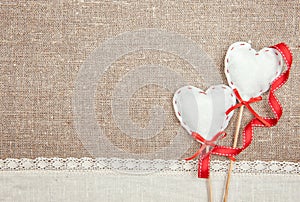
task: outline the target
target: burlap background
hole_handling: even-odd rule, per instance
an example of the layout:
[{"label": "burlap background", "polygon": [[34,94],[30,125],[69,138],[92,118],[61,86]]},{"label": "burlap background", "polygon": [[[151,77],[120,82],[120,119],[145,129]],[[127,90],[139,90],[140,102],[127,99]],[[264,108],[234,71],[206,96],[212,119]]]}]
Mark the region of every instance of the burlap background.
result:
[{"label": "burlap background", "polygon": [[[73,125],[72,102],[74,83],[80,66],[89,54],[105,40],[123,32],[146,28],[155,28],[175,32],[193,40],[207,52],[217,65],[220,71],[211,74],[223,74],[223,60],[228,46],[235,41],[252,41],[253,46],[258,49],[284,41],[290,46],[294,54],[293,68],[289,81],[277,94],[284,108],[284,114],[278,125],[271,129],[261,128],[255,129],[255,138],[251,146],[238,158],[244,160],[259,160],[300,161],[299,111],[300,84],[299,79],[300,73],[298,68],[300,48],[299,36],[299,19],[300,1],[225,1],[152,1],[61,1],[6,1],[0,0],[0,158],[33,158],[41,156],[48,157],[81,157],[89,155],[78,138]],[[111,93],[117,81],[130,69],[141,64],[150,64],[158,61],[162,64],[182,72],[188,79],[192,85],[199,86],[201,79],[196,77],[190,64],[171,54],[157,51],[140,51],[125,56],[116,61],[99,81],[96,103],[97,109],[97,118],[110,140],[123,149],[132,152],[148,152],[167,145],[174,135],[174,127],[178,125],[171,106],[172,93],[153,85],[146,86],[147,93],[142,89],[134,94],[130,103],[130,113],[132,120],[144,127],[149,119],[148,108],[154,103],[162,105],[167,113],[166,125],[161,134],[147,141],[141,140],[133,144],[127,136],[120,133],[111,116]],[[263,114],[270,113],[264,101],[257,109]],[[227,131],[232,134],[236,117],[234,117]],[[244,124],[252,117],[248,112],[244,117]],[[233,142],[230,137],[222,142],[229,145]],[[227,81],[223,75],[223,83]],[[190,150],[196,150],[197,145]]]}]

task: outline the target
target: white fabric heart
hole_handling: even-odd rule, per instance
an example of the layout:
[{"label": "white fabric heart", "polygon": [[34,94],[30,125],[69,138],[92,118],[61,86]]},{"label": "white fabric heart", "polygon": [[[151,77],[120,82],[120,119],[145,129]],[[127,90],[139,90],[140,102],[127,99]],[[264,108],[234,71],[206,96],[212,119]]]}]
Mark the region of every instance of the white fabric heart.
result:
[{"label": "white fabric heart", "polygon": [[206,92],[202,90],[192,86],[186,86],[181,88],[177,90],[173,98],[173,104],[176,115],[180,122],[183,127],[190,133],[195,132],[201,135],[205,140],[210,140],[219,132],[224,130],[228,126],[229,121],[233,114],[232,112],[226,116],[225,112],[232,106],[236,104],[236,98],[231,88],[225,85],[219,85],[210,87]]},{"label": "white fabric heart", "polygon": [[283,62],[281,54],[275,49],[271,48],[264,48],[258,52],[256,50],[252,49],[250,44],[245,42],[236,42],[230,46],[227,52],[225,59],[225,73],[229,84],[233,89],[236,88],[241,96],[243,100],[248,101],[250,98],[259,96],[260,95],[268,90],[273,80],[278,77],[282,70]]}]

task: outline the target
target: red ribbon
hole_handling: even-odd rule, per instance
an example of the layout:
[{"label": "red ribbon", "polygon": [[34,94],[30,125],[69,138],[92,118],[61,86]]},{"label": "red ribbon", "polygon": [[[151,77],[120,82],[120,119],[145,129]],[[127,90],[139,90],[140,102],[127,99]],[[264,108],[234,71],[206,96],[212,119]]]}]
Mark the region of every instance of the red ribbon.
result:
[{"label": "red ribbon", "polygon": [[[212,150],[205,155],[200,156],[198,166],[198,178],[209,178],[210,162],[210,158],[211,154],[229,157],[229,158],[233,158],[247,148],[251,144],[253,136],[253,127],[268,127],[273,126],[277,124],[282,115],[282,108],[280,103],[275,94],[276,89],[277,90],[285,84],[289,77],[292,61],[292,54],[290,50],[286,44],[282,43],[270,47],[279,51],[284,59],[287,67],[287,70],[274,80],[271,85],[269,94],[268,103],[271,108],[275,118],[268,117],[264,118],[259,116],[255,116],[246,126],[243,131],[243,143],[242,147],[238,148],[229,147],[217,145],[214,145]],[[239,99],[241,105],[240,106],[244,104],[249,110],[247,106],[253,101],[257,102],[259,98],[252,98],[255,99],[250,102],[251,99],[246,103]],[[195,152],[200,154],[202,152]],[[204,141],[198,140],[204,143]]]},{"label": "red ribbon", "polygon": [[201,142],[202,144],[198,151],[190,157],[189,157],[184,160],[191,160],[195,158],[201,154],[207,146],[212,146],[212,147],[216,146],[215,141],[219,138],[221,137],[222,139],[226,137],[226,133],[223,131],[222,131],[218,133],[210,140],[209,141],[204,139],[201,135],[195,132],[192,132],[192,137],[197,140]]},{"label": "red ribbon", "polygon": [[[198,151],[190,157],[189,157],[184,160],[191,160],[199,156],[198,167],[198,177],[201,178],[208,178],[209,174],[209,170],[210,163],[209,158],[210,160],[211,151],[207,152],[203,155],[201,155],[201,154],[207,146],[211,146],[214,147],[216,146],[215,142],[220,138],[225,138],[227,134],[223,131],[222,131],[218,133],[210,140],[206,140],[199,134],[195,132],[192,132],[192,137],[198,141],[200,141],[202,144]],[[233,157],[228,157],[232,160],[235,160],[235,158]]]},{"label": "red ribbon", "polygon": [[243,105],[248,108],[249,111],[259,120],[267,126],[270,127],[270,124],[264,120],[261,116],[258,115],[250,105],[250,103],[252,103],[257,102],[262,100],[262,98],[261,96],[253,98],[251,98],[247,101],[244,101],[240,95],[237,89],[233,89],[234,92],[236,96],[239,101],[239,103],[231,107],[226,111],[226,115],[227,115],[232,111],[237,108]]}]

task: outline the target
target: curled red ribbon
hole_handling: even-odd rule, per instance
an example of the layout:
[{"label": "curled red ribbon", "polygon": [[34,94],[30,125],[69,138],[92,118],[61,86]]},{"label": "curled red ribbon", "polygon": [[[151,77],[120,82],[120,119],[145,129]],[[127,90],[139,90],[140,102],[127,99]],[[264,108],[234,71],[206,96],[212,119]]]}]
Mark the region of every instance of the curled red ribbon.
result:
[{"label": "curled red ribbon", "polygon": [[[283,57],[287,67],[287,70],[284,72],[272,82],[269,93],[268,103],[271,108],[273,113],[275,117],[274,118],[268,117],[264,118],[257,115],[247,124],[243,131],[243,143],[242,147],[238,148],[228,147],[226,146],[214,145],[213,149],[205,155],[203,155],[199,158],[198,169],[198,178],[209,178],[210,162],[211,153],[212,154],[229,157],[229,158],[233,158],[247,148],[251,144],[253,136],[253,127],[268,127],[273,126],[277,124],[282,115],[282,108],[280,103],[275,94],[276,89],[277,90],[285,84],[289,77],[292,61],[292,54],[288,46],[282,42],[278,44],[271,47],[279,51],[282,56]],[[237,96],[240,102],[240,105],[234,108],[244,105],[251,111],[248,107],[253,101],[259,101],[260,97],[251,99],[247,102],[244,101]]]}]

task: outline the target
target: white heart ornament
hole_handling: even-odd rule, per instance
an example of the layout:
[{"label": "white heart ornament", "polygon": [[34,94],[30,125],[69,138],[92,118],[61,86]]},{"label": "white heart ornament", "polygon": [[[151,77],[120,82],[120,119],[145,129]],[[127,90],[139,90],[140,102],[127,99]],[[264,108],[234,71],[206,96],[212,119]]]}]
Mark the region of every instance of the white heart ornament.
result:
[{"label": "white heart ornament", "polygon": [[201,135],[205,140],[210,140],[219,132],[224,130],[228,126],[229,121],[233,114],[233,111],[227,115],[225,113],[230,107],[236,104],[236,98],[231,88],[227,86],[223,85],[211,86],[206,92],[202,90],[192,86],[186,86],[181,88],[177,90],[173,98],[173,104],[176,115],[180,122],[183,127],[191,134],[195,132]]},{"label": "white heart ornament", "polygon": [[247,101],[251,98],[259,96],[268,90],[273,80],[280,75],[281,71],[282,71],[283,61],[281,54],[275,49],[271,48],[264,48],[257,52],[256,50],[252,49],[250,44],[245,42],[236,42],[230,46],[227,52],[225,59],[225,73],[229,84],[233,89],[237,89],[243,100]]}]

